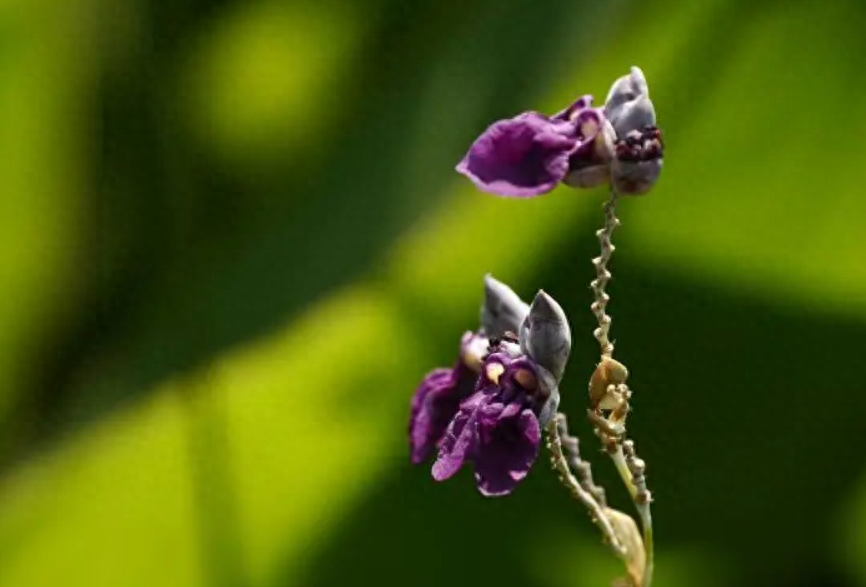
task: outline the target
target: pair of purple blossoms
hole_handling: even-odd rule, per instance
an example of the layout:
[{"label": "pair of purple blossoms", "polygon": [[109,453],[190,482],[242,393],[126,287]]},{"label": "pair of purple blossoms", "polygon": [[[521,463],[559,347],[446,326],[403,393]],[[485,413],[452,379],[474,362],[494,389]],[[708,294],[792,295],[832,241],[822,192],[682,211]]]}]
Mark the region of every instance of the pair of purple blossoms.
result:
[{"label": "pair of purple blossoms", "polygon": [[419,464],[437,449],[438,455],[432,467],[432,475],[438,482],[450,478],[468,461],[474,463],[476,484],[482,495],[493,496],[509,494],[527,474],[538,455],[541,439],[541,430],[555,415],[559,402],[559,385],[570,352],[571,336],[566,316],[558,303],[544,291],[539,291],[531,305],[527,305],[507,286],[487,275],[485,279],[485,294],[481,312],[481,326],[477,331],[465,333],[461,341],[459,355],[453,367],[436,369],[427,375],[413,397],[409,430],[412,463]]},{"label": "pair of purple blossoms", "polygon": [[662,166],[663,144],[645,77],[639,68],[632,67],[630,73],[615,81],[602,108],[592,108],[592,95],[586,95],[576,100],[571,106],[551,117],[535,112],[526,112],[514,118],[495,122],[478,137],[457,167],[457,171],[470,178],[479,189],[497,195],[515,197],[531,197],[549,192],[560,183],[574,187],[585,188],[610,183],[619,194],[645,194],[657,180]]}]

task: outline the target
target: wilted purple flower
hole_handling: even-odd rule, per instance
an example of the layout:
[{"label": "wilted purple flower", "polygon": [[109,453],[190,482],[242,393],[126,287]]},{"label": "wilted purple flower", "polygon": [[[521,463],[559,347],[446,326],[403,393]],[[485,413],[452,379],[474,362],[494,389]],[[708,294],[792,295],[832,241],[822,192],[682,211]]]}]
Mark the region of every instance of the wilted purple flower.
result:
[{"label": "wilted purple flower", "polygon": [[592,187],[611,181],[620,192],[633,194],[644,193],[652,186],[660,173],[662,150],[661,134],[655,126],[655,115],[644,76],[639,68],[632,67],[630,74],[619,79],[613,84],[603,109],[591,108],[592,95],[582,96],[566,109],[551,117],[529,111],[511,119],[496,121],[481,134],[458,165],[456,170],[471,179],[479,189],[494,194],[511,197],[532,197],[549,192],[560,183],[576,187]]},{"label": "wilted purple flower", "polygon": [[448,428],[439,449],[439,455],[432,469],[434,479],[441,481],[452,477],[468,459],[474,462],[476,481],[480,492],[485,495],[500,495],[508,493],[525,477],[537,457],[540,443],[540,426],[535,410],[551,396],[538,384],[537,365],[525,356],[511,354],[520,350],[511,344],[511,351],[505,349],[507,342],[487,357],[474,394],[464,401]]},{"label": "wilted purple flower", "polygon": [[[432,468],[433,477],[440,481],[450,478],[469,460],[474,464],[477,486],[482,494],[491,496],[507,494],[525,477],[537,457],[540,443],[540,430],[555,414],[559,401],[558,383],[570,350],[570,330],[559,305],[544,292],[539,292],[519,326],[519,340],[511,336],[490,339],[472,394],[459,402],[443,434],[437,426],[436,433],[440,436],[438,457]],[[501,311],[502,307],[512,307],[506,300],[524,305],[510,289],[501,290],[487,278],[487,295],[505,304],[495,313],[497,305],[486,302],[482,315],[508,315]],[[453,381],[445,374],[441,374],[442,381]],[[413,423],[418,420],[413,409]],[[432,379],[430,374],[422,388]],[[413,460],[416,446],[413,438]]]},{"label": "wilted purple flower", "polygon": [[489,275],[484,277],[485,295],[481,310],[481,328],[476,332],[467,332],[462,336],[458,358],[452,368],[435,368],[424,379],[412,399],[409,432],[412,462],[418,464],[427,458],[438,444],[451,420],[457,414],[460,403],[472,393],[485,356],[488,351],[489,337],[500,337],[510,333],[516,333],[530,308],[509,287]]},{"label": "wilted purple flower", "polygon": [[588,107],[592,97],[583,97],[566,110],[551,118],[536,112],[526,112],[514,118],[494,123],[476,140],[457,167],[458,171],[471,179],[480,190],[499,195],[518,197],[530,197],[549,192],[573,171],[588,166],[588,162],[599,160],[609,161],[612,153],[612,142],[604,132],[604,117],[601,111]]},{"label": "wilted purple flower", "polygon": [[412,464],[417,464],[425,460],[437,445],[453,417],[457,413],[460,403],[473,392],[483,355],[486,353],[487,339],[468,331],[462,338],[459,356],[452,368],[437,368],[430,372],[424,379],[412,399],[409,432]]}]

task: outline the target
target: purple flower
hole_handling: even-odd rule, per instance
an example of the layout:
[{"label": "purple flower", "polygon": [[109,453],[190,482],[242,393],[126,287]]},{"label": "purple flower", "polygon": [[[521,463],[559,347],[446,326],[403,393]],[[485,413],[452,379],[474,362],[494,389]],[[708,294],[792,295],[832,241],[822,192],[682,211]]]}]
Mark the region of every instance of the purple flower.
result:
[{"label": "purple flower", "polygon": [[[463,400],[473,392],[482,353],[486,352],[487,340],[468,331],[462,339],[460,355],[452,368],[437,368],[427,374],[412,399],[409,432],[412,464],[418,464],[428,458],[440,440]],[[475,371],[469,365],[476,365]]]},{"label": "purple flower", "polygon": [[573,187],[592,187],[610,182],[622,193],[635,194],[647,192],[658,177],[661,166],[662,148],[661,133],[655,126],[655,113],[649,97],[646,81],[640,69],[634,66],[630,73],[614,82],[603,109],[591,108],[592,96],[585,95],[551,118],[536,112],[526,112],[511,119],[496,121],[477,138],[457,167],[457,171],[466,176],[482,191],[509,197],[533,197],[549,192],[561,182]]},{"label": "purple flower", "polygon": [[558,391],[551,375],[542,373],[543,368],[521,353],[518,347],[512,343],[501,343],[497,349],[487,357],[473,395],[460,404],[459,411],[449,425],[440,444],[438,457],[432,468],[433,478],[440,482],[455,475],[466,461],[474,462],[476,484],[480,492],[488,497],[509,494],[527,474],[538,455],[541,438],[539,416],[547,403],[558,403]]},{"label": "purple flower", "polygon": [[515,336],[529,310],[528,306],[506,285],[487,275],[484,280],[485,294],[481,310],[481,328],[476,332],[466,332],[461,339],[459,355],[452,368],[437,368],[427,374],[412,398],[409,427],[409,438],[413,465],[425,460],[439,443],[447,427],[458,411],[460,403],[472,393],[485,356],[488,351],[489,337]]},{"label": "purple flower", "polygon": [[[507,494],[525,477],[538,455],[542,426],[551,420],[559,404],[558,384],[570,351],[570,329],[561,307],[548,295],[542,291],[537,294],[531,306],[527,306],[510,288],[488,276],[485,280],[485,302],[482,308],[482,329],[494,337],[489,339],[480,334],[466,333],[460,359],[454,369],[437,369],[426,377],[413,400],[410,434],[413,463],[423,461],[434,445],[438,447],[438,456],[432,468],[433,478],[440,481],[453,477],[466,461],[474,463],[476,483],[481,494],[490,496]],[[474,374],[474,385],[467,389],[466,384]]]},{"label": "purple flower", "polygon": [[457,166],[457,170],[468,177],[481,190],[502,196],[531,197],[549,192],[567,177],[575,164],[580,165],[599,156],[610,158],[612,143],[606,143],[602,132],[603,114],[599,111],[588,107],[590,97],[583,97],[566,110],[551,118],[536,112],[526,112],[514,118],[495,122],[475,141],[463,159]]}]

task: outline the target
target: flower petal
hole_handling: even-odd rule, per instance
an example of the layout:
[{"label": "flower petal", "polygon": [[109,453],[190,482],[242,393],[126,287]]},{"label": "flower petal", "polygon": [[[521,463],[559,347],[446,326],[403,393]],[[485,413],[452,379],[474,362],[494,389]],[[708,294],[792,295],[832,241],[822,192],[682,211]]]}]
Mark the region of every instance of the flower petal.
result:
[{"label": "flower petal", "polygon": [[656,121],[656,116],[653,104],[647,95],[640,95],[634,99],[624,104],[610,115],[610,121],[615,130],[618,137],[624,137],[631,131],[643,129],[645,127],[655,125]]},{"label": "flower petal", "polygon": [[593,100],[593,96],[590,94],[586,94],[575,100],[570,106],[554,115],[551,119],[564,121],[573,119],[576,114],[587,108],[591,107]]},{"label": "flower petal", "polygon": [[525,409],[515,417],[498,419],[489,434],[479,434],[479,438],[488,440],[479,442],[475,459],[475,476],[478,489],[484,496],[496,496],[508,494],[514,489],[517,483],[525,477],[538,455],[541,437],[538,420],[531,410]]},{"label": "flower petal", "polygon": [[498,121],[486,129],[473,144],[464,158],[456,167],[457,171],[471,179],[479,189],[497,195],[513,197],[530,197],[549,192],[564,178],[568,170],[568,157],[578,144],[575,125],[569,122],[553,121],[536,112],[528,112],[511,119]]},{"label": "flower petal", "polygon": [[519,403],[513,402],[515,403],[510,403],[506,406],[504,408],[499,415],[499,419],[512,418],[517,415],[522,411],[522,407]]},{"label": "flower petal", "polygon": [[521,349],[534,361],[551,372],[559,382],[563,374],[569,357],[571,345],[571,333],[567,318],[561,306],[546,292],[540,290],[535,297],[530,307],[529,313],[521,326],[519,336]]},{"label": "flower petal", "polygon": [[474,410],[466,410],[462,408],[450,423],[440,444],[438,456],[432,467],[432,476],[437,481],[443,481],[450,478],[459,471],[466,459],[470,457],[474,450],[476,421],[475,422]]},{"label": "flower petal", "polygon": [[593,188],[610,182],[610,168],[609,164],[599,164],[573,170],[569,172],[563,180],[562,183],[575,188]]},{"label": "flower petal", "polygon": [[636,66],[632,66],[628,74],[617,79],[612,85],[605,101],[605,113],[609,118],[613,111],[620,107],[627,102],[632,101],[640,95],[649,95],[647,82],[641,69]]},{"label": "flower petal", "polygon": [[569,171],[563,181],[567,185],[579,188],[587,188],[597,186],[609,182],[609,162],[613,159],[614,146],[616,135],[614,128],[599,110],[590,109],[582,111],[575,121],[579,128],[584,140],[569,157]]},{"label": "flower petal", "polygon": [[508,332],[517,333],[521,323],[528,312],[529,307],[510,287],[487,274],[484,278],[484,287],[485,291],[484,302],[481,309],[481,323],[484,333],[490,336],[501,336]]},{"label": "flower petal", "polygon": [[459,409],[460,402],[472,391],[475,375],[460,361],[452,369],[440,368],[429,373],[421,383],[412,400],[409,428],[409,437],[411,452],[411,462],[416,465],[426,459],[443,436],[450,422]]}]

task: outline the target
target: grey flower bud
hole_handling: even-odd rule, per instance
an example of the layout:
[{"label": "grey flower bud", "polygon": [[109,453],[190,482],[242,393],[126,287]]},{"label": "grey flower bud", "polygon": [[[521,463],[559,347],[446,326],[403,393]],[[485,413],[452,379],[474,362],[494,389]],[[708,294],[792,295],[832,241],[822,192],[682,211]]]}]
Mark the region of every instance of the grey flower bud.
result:
[{"label": "grey flower bud", "polygon": [[614,111],[611,115],[611,122],[616,132],[618,137],[625,137],[630,131],[639,130],[647,126],[654,126],[656,121],[656,116],[653,104],[647,95],[641,94],[632,100],[625,103]]},{"label": "grey flower bud", "polygon": [[648,84],[641,69],[636,66],[632,66],[629,74],[621,77],[614,82],[609,92],[605,102],[604,111],[605,117],[613,121],[618,112],[625,104],[634,100],[639,96],[643,95],[649,98]]},{"label": "grey flower bud", "polygon": [[520,328],[519,339],[521,349],[537,363],[551,372],[557,381],[561,380],[570,353],[571,339],[570,328],[565,314],[560,305],[542,289],[535,297],[530,307],[527,315]]},{"label": "grey flower bud", "polygon": [[511,288],[487,274],[484,278],[485,295],[480,318],[482,329],[490,337],[502,336],[507,332],[518,333],[521,324],[529,311],[529,307]]},{"label": "grey flower bud", "polygon": [[612,86],[605,105],[605,115],[610,121],[616,132],[616,141],[613,160],[611,164],[611,182],[616,191],[623,194],[637,195],[647,193],[657,180],[662,169],[663,145],[661,132],[656,126],[656,114],[649,95],[647,82],[641,70],[633,66],[629,74],[618,79]]}]

